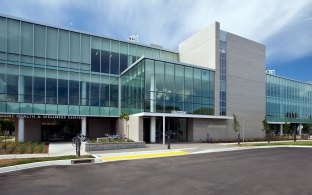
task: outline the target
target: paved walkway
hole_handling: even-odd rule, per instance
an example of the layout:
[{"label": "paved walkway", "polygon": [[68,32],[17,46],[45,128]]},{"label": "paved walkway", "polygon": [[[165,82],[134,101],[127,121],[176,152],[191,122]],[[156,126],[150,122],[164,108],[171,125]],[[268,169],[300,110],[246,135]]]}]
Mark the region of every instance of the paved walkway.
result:
[{"label": "paved walkway", "polygon": [[[49,146],[49,156],[57,156],[72,155],[76,155],[76,150],[74,146],[73,146],[71,142],[65,142],[63,143],[50,143]],[[90,153],[85,152],[84,148],[85,148],[84,142],[83,144],[82,142],[81,149],[81,155],[87,155]]]},{"label": "paved walkway", "polygon": [[[233,147],[233,144],[221,143],[214,144],[208,143],[173,143],[169,146],[171,150],[181,150],[193,152],[205,150],[210,149],[216,149]],[[94,151],[89,152],[90,154],[97,155],[103,155],[113,153],[123,153],[142,152],[166,150],[168,149],[168,145],[158,144],[146,144],[146,147],[144,148],[125,149],[117,150]]]}]

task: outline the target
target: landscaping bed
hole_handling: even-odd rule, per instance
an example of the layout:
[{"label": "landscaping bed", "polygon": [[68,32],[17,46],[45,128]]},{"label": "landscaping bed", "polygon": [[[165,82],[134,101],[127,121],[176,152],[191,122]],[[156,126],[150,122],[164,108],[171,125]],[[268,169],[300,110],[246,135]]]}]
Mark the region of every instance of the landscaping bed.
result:
[{"label": "landscaping bed", "polygon": [[86,152],[91,151],[111,150],[123,149],[140,148],[144,148],[145,146],[145,142],[134,142],[133,140],[126,138],[117,138],[119,139],[113,138],[97,138],[96,142],[95,140],[94,140],[85,144],[85,150]]},{"label": "landscaping bed", "polygon": [[6,144],[3,142],[1,142],[0,145],[0,154],[25,154],[44,153],[48,153],[48,150],[49,146],[47,143],[35,142],[7,142]]}]

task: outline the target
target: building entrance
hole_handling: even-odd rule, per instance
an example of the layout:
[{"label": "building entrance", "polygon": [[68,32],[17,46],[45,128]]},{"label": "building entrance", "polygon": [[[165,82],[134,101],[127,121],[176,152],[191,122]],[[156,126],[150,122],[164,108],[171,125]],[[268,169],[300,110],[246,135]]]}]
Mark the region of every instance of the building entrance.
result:
[{"label": "building entrance", "polygon": [[81,130],[81,120],[77,119],[42,119],[41,124],[41,132],[42,130],[41,136],[41,140],[44,141],[71,141],[73,137],[75,137]]},{"label": "building entrance", "polygon": [[[188,141],[187,134],[187,119],[185,118],[179,118],[169,117],[165,119],[165,128],[166,134],[167,136],[169,132],[170,133],[170,137],[172,142],[186,142]],[[156,142],[162,142],[163,138],[163,122],[162,118],[157,118],[156,121]]]}]

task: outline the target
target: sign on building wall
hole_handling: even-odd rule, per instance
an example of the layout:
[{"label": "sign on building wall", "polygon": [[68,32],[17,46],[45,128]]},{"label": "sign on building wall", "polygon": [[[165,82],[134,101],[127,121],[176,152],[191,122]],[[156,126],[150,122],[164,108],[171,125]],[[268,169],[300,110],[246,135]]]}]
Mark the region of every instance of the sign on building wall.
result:
[{"label": "sign on building wall", "polygon": [[82,117],[80,116],[73,116],[57,115],[31,115],[15,114],[0,114],[0,118],[17,118],[40,119],[82,119]]},{"label": "sign on building wall", "polygon": [[187,114],[187,112],[185,111],[181,111],[171,110],[171,113],[174,114]]}]

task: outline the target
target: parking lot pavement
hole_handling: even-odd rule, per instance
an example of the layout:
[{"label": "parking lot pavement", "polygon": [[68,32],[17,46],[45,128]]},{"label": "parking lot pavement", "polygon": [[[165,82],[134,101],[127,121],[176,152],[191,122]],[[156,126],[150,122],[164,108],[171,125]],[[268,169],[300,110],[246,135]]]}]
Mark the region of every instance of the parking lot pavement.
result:
[{"label": "parking lot pavement", "polygon": [[113,162],[98,164],[87,165],[48,167],[32,169],[9,173],[0,174],[1,194],[114,194],[311,194],[312,188],[310,184],[312,177],[311,167],[312,155],[312,149],[308,148],[286,148],[256,149],[214,153],[210,153],[163,158]]}]

